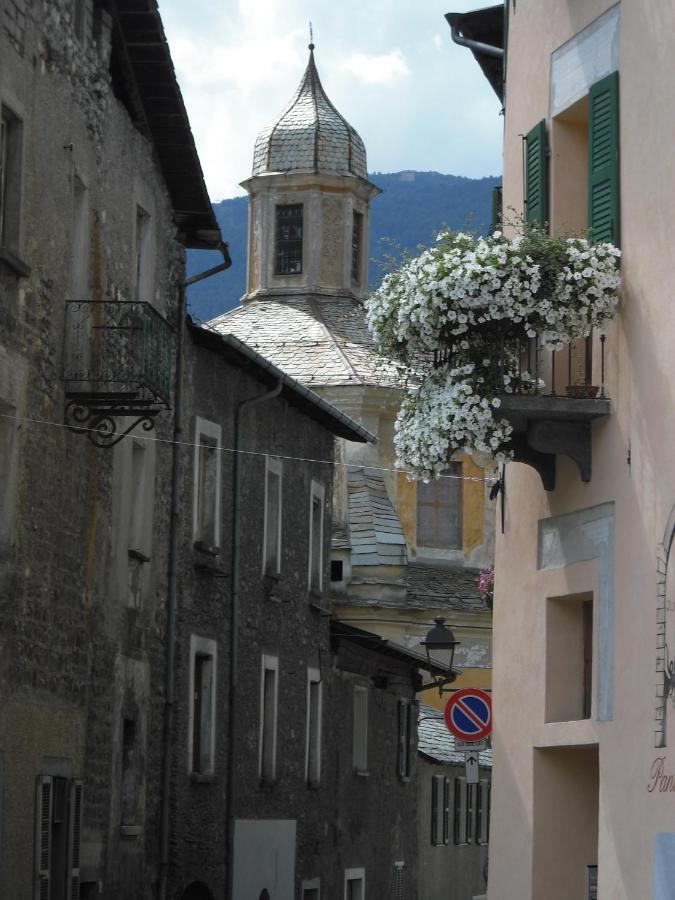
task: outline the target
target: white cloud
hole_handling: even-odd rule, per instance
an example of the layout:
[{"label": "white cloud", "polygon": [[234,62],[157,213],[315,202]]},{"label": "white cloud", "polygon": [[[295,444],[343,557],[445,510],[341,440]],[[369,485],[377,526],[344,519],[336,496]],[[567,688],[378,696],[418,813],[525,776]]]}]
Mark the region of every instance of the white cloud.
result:
[{"label": "white cloud", "polygon": [[370,84],[383,84],[399,78],[410,75],[410,70],[400,49],[396,48],[386,54],[370,55],[363,53],[352,54],[344,62],[342,67],[363,81]]}]

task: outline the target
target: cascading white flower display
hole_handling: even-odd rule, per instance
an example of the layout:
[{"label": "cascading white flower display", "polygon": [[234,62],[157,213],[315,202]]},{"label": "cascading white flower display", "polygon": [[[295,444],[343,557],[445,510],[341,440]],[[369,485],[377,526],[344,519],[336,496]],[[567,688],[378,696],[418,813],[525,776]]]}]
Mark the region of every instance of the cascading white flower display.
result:
[{"label": "cascading white flower display", "polygon": [[[486,238],[462,233],[442,233],[432,247],[385,277],[380,287],[369,298],[367,311],[369,326],[381,350],[405,364],[411,375],[397,420],[395,443],[399,463],[426,480],[439,473],[458,450],[502,460],[510,455],[509,442],[513,427],[495,415],[501,393],[509,393],[517,375],[519,389],[538,387],[537,376],[503,368],[505,358],[517,368],[518,349],[524,340],[535,338],[540,348],[555,349],[604,327],[615,311],[620,283],[618,267],[619,250],[612,245],[576,237],[554,238],[535,226],[526,226],[522,235],[509,237],[498,231]],[[498,344],[502,368],[495,366]]]}]

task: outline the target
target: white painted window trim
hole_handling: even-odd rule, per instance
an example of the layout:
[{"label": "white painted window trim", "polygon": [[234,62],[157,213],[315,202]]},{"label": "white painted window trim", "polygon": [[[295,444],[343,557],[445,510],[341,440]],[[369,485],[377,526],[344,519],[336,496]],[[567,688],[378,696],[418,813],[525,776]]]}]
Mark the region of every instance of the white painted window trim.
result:
[{"label": "white painted window trim", "polygon": [[[264,515],[263,530],[262,553],[262,572],[263,576],[267,574],[280,574],[281,570],[282,511],[283,495],[283,468],[282,461],[276,458],[267,456],[266,459],[264,489]],[[278,513],[277,546],[277,565],[275,571],[271,573],[267,571],[266,562],[266,557],[268,522],[268,473],[270,471],[278,475],[279,479]]]},{"label": "white painted window trim", "polygon": [[321,885],[320,878],[313,878],[315,879],[303,880],[301,883],[301,900],[305,900],[305,892],[307,891],[314,890],[318,891],[318,896],[319,900],[321,900]]},{"label": "white painted window trim", "polygon": [[308,590],[313,591],[312,578],[312,572],[314,555],[316,550],[313,545],[313,508],[314,500],[318,498],[321,504],[320,521],[320,545],[318,549],[319,555],[319,579],[318,590],[323,591],[324,561],[323,555],[324,538],[325,496],[325,487],[312,479],[310,492],[309,515],[309,548],[308,571]]},{"label": "white painted window trim", "polygon": [[203,436],[216,441],[216,481],[214,519],[214,547],[220,547],[221,476],[222,444],[222,426],[198,416],[195,425],[193,480],[193,541],[200,540],[199,527],[199,493],[200,471],[200,453],[201,437]]},{"label": "white painted window trim", "polygon": [[344,900],[347,900],[348,894],[348,881],[361,881],[362,887],[362,896],[364,900],[366,895],[365,891],[366,887],[365,878],[365,868],[361,867],[362,868],[355,868],[345,869],[344,876]]},{"label": "white painted window trim", "polygon": [[265,777],[263,771],[263,745],[265,706],[265,696],[264,692],[265,680],[265,670],[275,671],[274,698],[274,708],[272,728],[272,780],[276,780],[278,706],[279,676],[279,660],[277,656],[263,654],[261,658],[259,724],[258,774],[261,780]]},{"label": "white painted window trim", "polygon": [[188,707],[189,711],[188,730],[188,774],[193,774],[193,739],[194,717],[194,686],[195,664],[197,655],[211,656],[212,660],[212,677],[211,708],[209,712],[211,723],[210,733],[209,764],[208,770],[198,774],[207,775],[212,775],[215,769],[215,748],[217,672],[217,642],[212,639],[190,634],[190,654]]},{"label": "white painted window trim", "polygon": [[[323,697],[322,680],[320,670],[312,667],[307,667],[307,686],[306,695],[307,699],[306,720],[305,774],[305,780],[307,784],[317,785],[321,782],[322,726],[322,705]],[[310,687],[311,683],[318,684],[318,692],[317,715],[318,720],[316,753],[317,763],[317,777],[310,782],[309,762],[310,756],[310,743],[311,739],[310,726]]]},{"label": "white painted window trim", "polygon": [[[354,684],[353,701],[353,769],[355,773],[363,775],[368,774],[368,719],[369,691],[367,686],[360,684]],[[360,752],[360,741],[357,747],[358,736],[357,727],[357,703],[356,699],[357,695],[365,696],[365,714],[363,718],[363,725],[364,731],[363,735],[364,759],[357,759],[357,756]]]}]

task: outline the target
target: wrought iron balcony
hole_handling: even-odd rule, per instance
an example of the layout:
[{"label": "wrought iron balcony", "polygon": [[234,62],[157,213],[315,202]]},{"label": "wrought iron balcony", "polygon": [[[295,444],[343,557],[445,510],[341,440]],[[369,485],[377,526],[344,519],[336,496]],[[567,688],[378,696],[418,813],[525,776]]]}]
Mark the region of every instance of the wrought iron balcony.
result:
[{"label": "wrought iron balcony", "polygon": [[[566,455],[576,462],[582,481],[590,482],[592,469],[591,424],[593,420],[608,415],[612,408],[605,389],[605,335],[593,335],[577,340],[558,351],[544,350],[538,337],[527,338],[518,333],[495,332],[485,347],[485,355],[494,363],[485,370],[485,379],[491,383],[501,403],[494,415],[509,421],[513,427],[512,444],[515,460],[532,466],[539,472],[546,491],[555,489],[557,455]],[[447,364],[451,361],[441,353],[436,353],[435,365]]]},{"label": "wrought iron balcony", "polygon": [[[164,318],[149,303],[124,301],[76,301],[66,303],[65,391],[66,399],[66,424],[75,431],[86,432],[97,447],[112,447],[140,423],[145,431],[153,429],[155,416],[170,405],[174,352],[174,332]],[[132,417],[132,423],[116,421]]]}]

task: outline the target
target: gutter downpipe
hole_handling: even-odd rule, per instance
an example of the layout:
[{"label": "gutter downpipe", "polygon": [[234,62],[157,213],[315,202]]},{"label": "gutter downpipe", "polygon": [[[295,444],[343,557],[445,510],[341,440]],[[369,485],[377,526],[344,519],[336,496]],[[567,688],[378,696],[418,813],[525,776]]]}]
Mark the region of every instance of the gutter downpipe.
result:
[{"label": "gutter downpipe", "polygon": [[451,28],[451,36],[453,41],[457,44],[468,48],[473,51],[497,58],[504,59],[504,49],[463,37],[460,32],[460,25],[452,18],[448,18],[453,14],[447,14],[446,18]]},{"label": "gutter downpipe", "polygon": [[186,289],[189,285],[229,268],[232,264],[226,243],[220,242],[217,248],[223,255],[223,263],[187,280],[180,285],[174,397],[174,421],[169,546],[167,599],[165,694],[163,725],[163,769],[161,786],[159,900],[166,900],[168,879],[170,824],[170,801],[172,762],[171,757],[175,694],[174,683],[176,624],[178,585],[178,548],[181,512],[180,505],[180,488],[182,480],[184,450],[182,421],[186,302]]},{"label": "gutter downpipe", "polygon": [[234,802],[236,735],[236,728],[238,673],[238,649],[240,566],[240,468],[239,464],[241,433],[241,415],[248,408],[278,397],[283,387],[283,378],[279,377],[275,387],[261,395],[241,401],[236,405],[234,421],[233,488],[232,517],[232,570],[230,614],[230,651],[228,708],[228,758],[226,796],[227,844],[226,850],[227,878],[229,889],[227,896],[234,900]]}]

